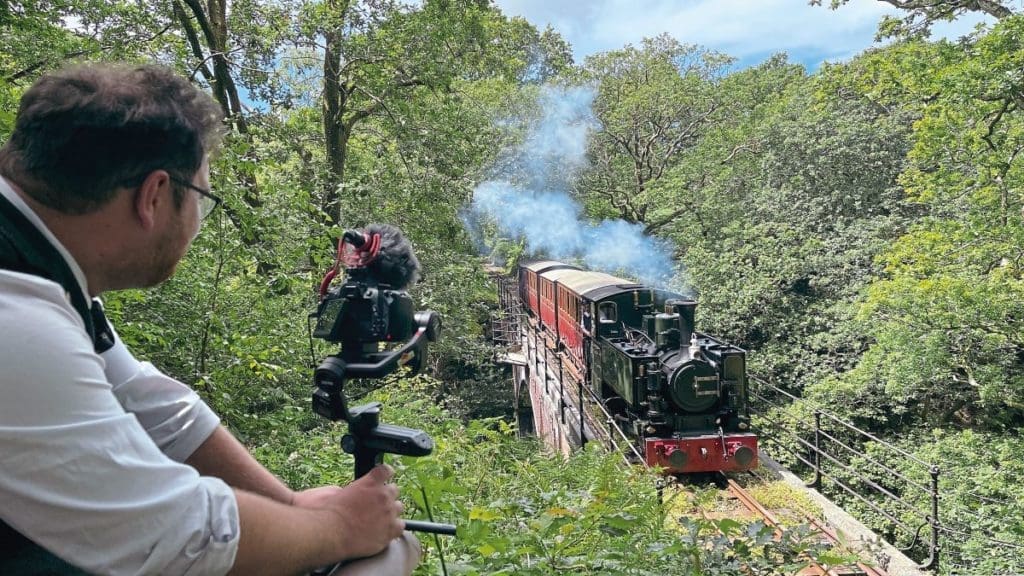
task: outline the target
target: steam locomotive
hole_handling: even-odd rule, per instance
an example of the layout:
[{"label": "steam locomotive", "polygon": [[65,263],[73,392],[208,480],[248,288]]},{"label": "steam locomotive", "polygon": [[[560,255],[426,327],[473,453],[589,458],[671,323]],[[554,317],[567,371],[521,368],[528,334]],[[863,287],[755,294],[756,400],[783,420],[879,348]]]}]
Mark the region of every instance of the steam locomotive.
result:
[{"label": "steam locomotive", "polygon": [[523,262],[519,267],[519,296],[527,312],[556,345],[573,373],[600,398],[623,430],[633,438],[650,466],[659,466],[669,473],[685,473],[750,470],[757,467],[757,436],[751,432],[744,350],[694,330],[695,302],[680,295],[556,261]]}]

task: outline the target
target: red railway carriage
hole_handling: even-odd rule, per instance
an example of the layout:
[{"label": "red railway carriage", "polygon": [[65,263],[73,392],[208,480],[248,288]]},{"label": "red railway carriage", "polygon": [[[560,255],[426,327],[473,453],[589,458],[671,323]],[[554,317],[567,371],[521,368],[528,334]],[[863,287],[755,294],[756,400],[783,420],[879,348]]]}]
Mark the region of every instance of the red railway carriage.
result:
[{"label": "red railway carriage", "polygon": [[548,270],[567,269],[579,270],[578,267],[555,261],[537,261],[521,264],[519,270],[519,285],[520,299],[530,313],[536,317],[540,318],[540,274]]},{"label": "red railway carriage", "polygon": [[557,342],[571,364],[620,423],[625,432],[636,439],[647,463],[671,473],[748,470],[757,466],[757,436],[750,431],[744,350],[694,330],[695,303],[675,293],[649,287],[604,273],[586,271],[552,261],[525,264],[520,267],[520,297],[541,328]]},{"label": "red railway carriage", "polygon": [[[574,270],[559,270],[545,273],[541,276],[549,277],[556,286],[558,324],[552,327],[577,367],[580,374],[584,373],[585,352],[584,347],[585,338],[593,335],[595,322],[614,323],[618,321],[616,304],[608,304],[608,295],[613,293],[625,294],[644,287],[637,284],[608,274]],[[604,304],[597,305],[598,300]]]}]

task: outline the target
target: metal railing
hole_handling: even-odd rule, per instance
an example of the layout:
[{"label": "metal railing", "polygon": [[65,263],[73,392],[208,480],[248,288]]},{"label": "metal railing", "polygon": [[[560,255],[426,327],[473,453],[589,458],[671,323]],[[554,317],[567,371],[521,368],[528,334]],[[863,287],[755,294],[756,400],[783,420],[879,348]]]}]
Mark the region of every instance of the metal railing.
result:
[{"label": "metal railing", "polygon": [[524,316],[517,292],[517,284],[509,278],[499,277],[497,284],[498,308],[491,313],[491,320],[492,340],[497,345],[512,349],[518,348],[520,344],[520,333]]},{"label": "metal railing", "polygon": [[[824,494],[824,479],[913,537],[909,544],[902,546],[892,543],[906,553],[916,547],[922,530],[928,528],[927,559],[919,565],[922,569],[929,570],[938,567],[942,526],[939,520],[939,483],[940,469],[824,410],[814,409],[812,422],[799,422],[789,425],[766,414],[769,410],[800,399],[796,396],[756,376],[751,376],[751,411],[763,421],[758,431],[763,441],[784,451],[813,472],[813,479],[808,485]],[[858,447],[868,444],[901,459],[920,469],[929,479],[927,483],[911,478],[907,474],[894,469]],[[885,487],[885,479],[902,481],[903,491]],[[922,507],[922,502],[927,502],[927,508]]]},{"label": "metal railing", "polygon": [[[919,568],[938,571],[943,537],[952,545],[969,537],[989,545],[1024,551],[1024,544],[1009,541],[971,523],[971,514],[965,505],[940,492],[940,468],[824,410],[813,407],[813,418],[788,424],[768,415],[769,410],[803,400],[761,378],[751,375],[751,410],[762,422],[759,430],[763,449],[770,445],[787,453],[814,475],[810,485],[824,494],[827,484],[840,490],[890,522],[912,538],[907,545],[890,542],[906,553],[917,549],[922,530],[928,528],[928,540],[924,545],[928,555]],[[954,572],[965,567],[954,563],[947,551],[943,565]],[[883,461],[886,457],[897,458],[906,463],[897,470]],[[968,492],[979,501],[997,505],[1005,502]],[[899,488],[886,487],[886,482],[899,483]],[[875,454],[866,453],[865,447],[870,447]]]},{"label": "metal railing", "polygon": [[[588,387],[582,381],[576,382],[575,394],[569,394],[565,384],[566,377],[562,365],[562,355],[550,349],[546,342],[545,332],[539,325],[531,326],[529,322],[523,324],[522,338],[527,345],[528,359],[538,379],[543,377],[544,392],[550,395],[549,383],[558,382],[558,394],[561,406],[560,423],[564,426],[577,426],[581,445],[587,442],[586,423],[588,419],[587,408],[589,404],[599,415],[589,415],[592,419],[596,416],[604,417],[602,424],[608,435],[603,438],[609,450],[621,455],[627,464],[640,462],[647,468],[646,462],[630,438],[615,421],[614,417],[607,409],[600,398]],[[579,416],[578,422],[568,423],[565,418],[566,400],[573,401]],[[551,374],[549,361],[556,358],[558,374]],[[596,433],[598,429],[591,426],[592,431]]]}]

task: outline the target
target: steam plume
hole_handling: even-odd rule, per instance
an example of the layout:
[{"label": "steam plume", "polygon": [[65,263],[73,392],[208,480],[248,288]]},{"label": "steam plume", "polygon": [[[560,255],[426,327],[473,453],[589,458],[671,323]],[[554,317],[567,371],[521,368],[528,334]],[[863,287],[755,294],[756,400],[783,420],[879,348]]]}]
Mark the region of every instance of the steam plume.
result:
[{"label": "steam plume", "polygon": [[580,206],[569,194],[575,179],[586,166],[587,137],[597,127],[590,108],[596,92],[588,87],[562,88],[548,87],[542,90],[538,107],[543,113],[541,118],[530,126],[522,146],[510,153],[492,179],[483,182],[474,191],[474,199],[464,214],[464,221],[471,232],[479,233],[481,225],[493,225],[505,237],[516,239],[523,238],[530,256],[581,262],[588,269],[628,275],[653,286],[667,286],[674,273],[671,246],[666,242],[642,234],[642,225],[633,225],[621,220],[587,221]]}]

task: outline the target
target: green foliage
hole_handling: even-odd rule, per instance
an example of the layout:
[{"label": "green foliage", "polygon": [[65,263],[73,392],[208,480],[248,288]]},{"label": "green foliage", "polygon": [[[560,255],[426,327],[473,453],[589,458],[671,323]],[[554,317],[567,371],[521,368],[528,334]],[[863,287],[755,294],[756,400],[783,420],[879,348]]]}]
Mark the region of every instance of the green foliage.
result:
[{"label": "green foliage", "polygon": [[774,510],[786,509],[793,517],[799,518],[801,514],[815,518],[820,518],[822,513],[821,507],[808,497],[806,493],[801,490],[797,490],[787,483],[781,481],[777,481],[748,488],[750,495],[767,509]]},{"label": "green foliage", "polygon": [[878,269],[872,259],[905,228],[913,213],[896,182],[909,146],[910,116],[899,106],[879,107],[849,71],[859,69],[860,60],[809,78],[782,58],[773,58],[760,66],[723,78],[720,89],[729,95],[720,128],[709,132],[664,180],[689,208],[663,227],[664,233],[675,241],[701,303],[699,318],[702,328],[759,353],[751,357],[753,369],[795,391],[856,363],[865,338],[849,327],[853,302]]},{"label": "green foliage", "polygon": [[870,287],[858,317],[875,341],[869,353],[847,379],[855,387],[883,390],[898,404],[913,406],[915,416],[935,425],[962,425],[1011,430],[1020,426],[1024,409],[1019,400],[1024,389],[1024,342],[1021,338],[1021,251],[1024,229],[1021,225],[1020,163],[1013,160],[1021,148],[1022,120],[1008,101],[1019,84],[1021,17],[1005,20],[974,45],[964,47],[961,58],[940,62],[932,74],[932,85],[924,87],[937,95],[923,110],[914,130],[915,145],[909,156],[911,163],[900,179],[910,194],[925,205],[930,213],[879,257],[886,275]]},{"label": "green foliage", "polygon": [[[1024,491],[1019,482],[1024,453],[1018,436],[1002,437],[969,431],[953,432],[936,430],[907,435],[899,441],[901,447],[923,462],[934,464],[938,473],[940,536],[943,573],[963,573],[965,565],[973,573],[1006,574],[1019,572],[1022,568],[1019,550],[1024,544],[1024,527],[1020,520],[1024,505]],[[836,497],[843,506],[900,547],[913,546],[909,553],[922,562],[928,555],[929,530],[927,520],[931,513],[930,489],[932,481],[929,467],[875,443],[865,445],[866,456],[851,460],[851,469],[865,472],[885,489],[905,500],[906,504],[897,507],[887,504],[879,491],[850,474],[836,470],[837,477],[868,497],[874,506],[895,513],[895,521],[880,514],[869,504],[841,493]],[[880,464],[900,473],[900,479],[880,468]]]},{"label": "green foliage", "polygon": [[594,165],[582,175],[576,191],[590,211],[599,217],[619,217],[628,222],[644,224],[649,232],[665,225],[676,217],[676,212],[654,218],[648,213],[667,200],[658,182],[669,169],[679,163],[684,152],[698,142],[721,113],[723,93],[714,89],[730,58],[692,45],[684,45],[667,35],[643,40],[640,47],[628,46],[622,49],[589,57],[573,81],[596,86],[597,91],[592,110],[600,127],[590,140],[588,154]]}]

